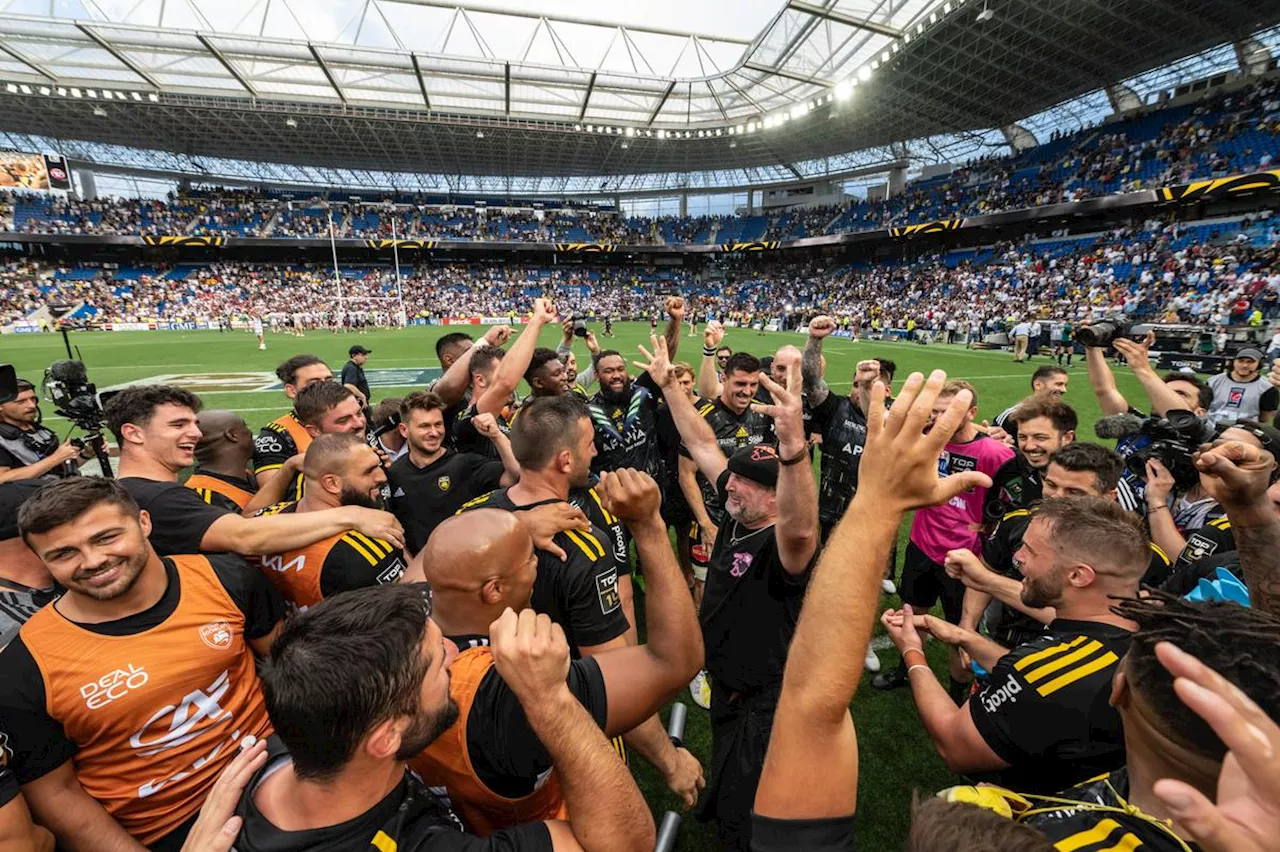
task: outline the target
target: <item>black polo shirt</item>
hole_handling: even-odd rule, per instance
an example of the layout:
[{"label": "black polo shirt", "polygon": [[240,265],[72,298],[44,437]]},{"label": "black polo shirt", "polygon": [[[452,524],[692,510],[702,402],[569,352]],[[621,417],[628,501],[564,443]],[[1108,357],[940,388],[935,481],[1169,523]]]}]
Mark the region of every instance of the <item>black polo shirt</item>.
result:
[{"label": "black polo shirt", "polygon": [[166,482],[133,477],[116,480],[151,517],[152,528],[149,538],[154,549],[160,556],[200,553],[202,539],[211,525],[224,516],[237,513],[205,502],[194,490],[176,482]]},{"label": "black polo shirt", "polygon": [[370,388],[363,367],[350,360],[341,369],[340,382],[345,385],[351,385],[357,388],[364,396],[367,404],[370,399]]}]

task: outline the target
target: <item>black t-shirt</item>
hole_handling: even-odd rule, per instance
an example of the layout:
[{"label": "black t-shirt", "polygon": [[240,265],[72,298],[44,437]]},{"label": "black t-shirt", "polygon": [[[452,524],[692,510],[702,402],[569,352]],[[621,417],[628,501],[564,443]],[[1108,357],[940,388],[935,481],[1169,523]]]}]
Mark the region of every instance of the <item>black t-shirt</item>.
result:
[{"label": "black t-shirt", "polygon": [[[687,519],[689,515],[688,501],[679,485],[679,462],[682,440],[669,408],[663,399],[658,407],[657,428],[659,450],[663,460],[663,479],[659,481],[663,488],[664,508],[664,516],[674,522]],[[695,409],[700,410],[708,404],[700,399],[694,399]]]},{"label": "black t-shirt", "polygon": [[1109,701],[1115,669],[1128,650],[1132,636],[1128,630],[1097,622],[1056,619],[1042,637],[1019,646],[1000,658],[982,690],[969,699],[968,708],[976,728],[989,747],[1010,766],[990,774],[992,781],[1010,789],[1049,794],[1124,765],[1125,753],[1120,716]]},{"label": "black t-shirt", "polygon": [[809,431],[822,436],[819,493],[819,521],[824,524],[833,524],[843,516],[856,491],[859,466],[867,435],[867,420],[863,413],[848,396],[830,393],[820,405],[811,408]]},{"label": "black t-shirt", "polygon": [[[467,749],[476,775],[491,791],[508,798],[521,798],[535,791],[540,776],[553,767],[553,761],[531,728],[523,709],[514,693],[493,666],[484,676],[476,692],[467,722]],[[608,706],[605,683],[597,662],[590,657],[572,660],[566,682],[569,689],[602,729],[606,723]],[[449,637],[461,649],[489,644],[486,636]]]},{"label": "black t-shirt", "polygon": [[610,549],[620,572],[625,574],[629,566],[629,535],[623,523],[605,509],[594,485],[590,487],[576,487],[570,489],[568,502],[583,512],[591,524],[597,529],[607,534],[607,540],[601,539],[606,548]]},{"label": "black t-shirt", "polygon": [[150,542],[161,556],[200,553],[202,539],[212,524],[226,515],[239,514],[207,503],[194,491],[176,482],[165,482],[134,477],[117,480],[133,497],[140,507],[150,514],[152,526]]},{"label": "black t-shirt", "polygon": [[[14,741],[15,770],[21,784],[30,783],[60,766],[75,755],[78,746],[66,737],[61,724],[48,715],[43,677],[20,634],[0,654],[0,682],[6,685],[0,692],[0,716]],[[237,555],[215,554],[207,557],[220,583],[245,618],[244,635],[249,641],[268,635],[283,617],[285,610],[282,598],[266,578]],[[99,623],[76,623],[80,628],[100,635],[126,637],[142,633],[160,625],[178,608],[181,592],[181,576],[172,560],[164,559],[168,583],[162,598],[147,610],[118,620]]]},{"label": "black t-shirt", "polygon": [[[540,550],[536,552],[538,563],[530,604],[535,611],[546,614],[563,628],[572,653],[577,656],[581,647],[601,644],[624,634],[629,627],[618,588],[618,566],[614,555],[606,545],[609,540],[605,532],[594,526],[590,533],[570,531],[557,534],[554,540],[568,555],[564,563],[555,555]],[[500,489],[466,503],[459,511],[467,511],[479,508],[495,508],[510,511],[532,508],[544,503],[519,505],[510,499],[507,489]]]},{"label": "black t-shirt", "polygon": [[756,852],[851,852],[854,848],[855,815],[820,819],[777,819],[759,815],[752,811],[751,847]]},{"label": "black t-shirt", "polygon": [[[700,617],[704,639],[707,672],[732,690],[747,691],[780,683],[789,646],[795,631],[810,571],[795,576],[786,571],[779,556],[774,526],[749,531],[727,516],[724,525],[720,526],[709,565]],[[722,494],[729,474],[726,469],[717,485]]]},{"label": "black t-shirt", "polygon": [[13,757],[8,734],[0,729],[0,809],[16,798],[20,792],[20,786],[13,770]]},{"label": "black t-shirt", "polygon": [[1043,486],[1041,472],[1031,466],[1020,451],[1015,451],[1015,455],[998,468],[992,479],[994,484],[987,491],[984,506],[984,518],[993,518],[1002,516],[1013,510],[1026,508],[1041,499]]},{"label": "black t-shirt", "polygon": [[[698,410],[711,427],[720,450],[727,459],[739,449],[764,443],[775,443],[773,419],[750,408],[739,415],[728,409],[718,397]],[[715,484],[708,481],[699,470],[697,477],[706,510],[711,520],[717,527],[724,523],[725,518],[722,503]],[[687,457],[691,457],[687,449],[682,447],[681,454]]]},{"label": "black t-shirt", "polygon": [[0,576],[0,649],[6,646],[17,634],[21,628],[39,609],[58,598],[62,592],[62,588],[55,584],[45,588],[31,588]]},{"label": "black t-shirt", "polygon": [[1179,555],[1168,576],[1160,586],[1163,591],[1182,597],[1195,589],[1200,579],[1214,579],[1218,567],[1226,568],[1239,579],[1243,579],[1233,533],[1229,519],[1225,517],[1210,521],[1204,526],[1189,531],[1186,538],[1187,544]]},{"label": "black t-shirt", "polygon": [[393,852],[550,852],[553,848],[549,831],[543,823],[533,823],[500,830],[484,838],[464,833],[461,822],[445,802],[428,790],[416,776],[406,771],[400,783],[378,803],[361,815],[336,825],[301,831],[284,831],[272,824],[258,809],[252,798],[264,780],[290,762],[287,753],[277,753],[247,785],[236,810],[244,824],[234,846],[240,852],[350,852],[373,849]]},{"label": "black t-shirt", "polygon": [[340,383],[344,385],[351,385],[357,388],[364,396],[367,403],[370,399],[370,388],[363,367],[351,361],[347,361],[343,366],[340,376]]},{"label": "black t-shirt", "polygon": [[593,472],[632,468],[641,470],[659,479],[661,458],[658,445],[658,404],[663,396],[648,374],[644,373],[631,384],[629,397],[625,402],[608,400],[603,389],[591,398],[589,409],[595,433],[596,456],[592,461]]},{"label": "black t-shirt", "polygon": [[[472,419],[479,413],[474,400],[458,413],[452,427],[455,449],[460,453],[474,453],[490,459],[500,459],[496,448],[490,440],[478,432]],[[499,428],[503,434],[509,435],[511,427],[506,418],[500,414],[495,418]]]},{"label": "black t-shirt", "polygon": [[415,554],[423,548],[434,529],[467,502],[498,487],[504,468],[502,462],[473,453],[458,453],[447,449],[444,454],[426,466],[419,469],[406,454],[392,464],[387,473],[391,495],[390,508],[404,528],[409,552]]}]

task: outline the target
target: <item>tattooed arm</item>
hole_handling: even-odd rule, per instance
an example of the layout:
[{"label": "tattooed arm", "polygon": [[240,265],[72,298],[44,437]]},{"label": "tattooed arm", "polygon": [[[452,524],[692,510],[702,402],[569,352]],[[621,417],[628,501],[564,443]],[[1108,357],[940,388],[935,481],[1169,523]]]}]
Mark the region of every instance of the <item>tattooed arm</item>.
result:
[{"label": "tattooed arm", "polygon": [[821,405],[828,397],[830,390],[823,377],[822,358],[823,339],[835,330],[834,320],[826,316],[817,316],[809,322],[809,336],[803,353],[802,364],[803,392],[811,409]]},{"label": "tattooed arm", "polygon": [[1199,454],[1195,463],[1201,474],[1201,486],[1224,506],[1230,519],[1245,582],[1250,592],[1252,607],[1274,615],[1280,615],[1280,520],[1268,496],[1270,475],[1276,461],[1269,453],[1240,442],[1228,441]]}]

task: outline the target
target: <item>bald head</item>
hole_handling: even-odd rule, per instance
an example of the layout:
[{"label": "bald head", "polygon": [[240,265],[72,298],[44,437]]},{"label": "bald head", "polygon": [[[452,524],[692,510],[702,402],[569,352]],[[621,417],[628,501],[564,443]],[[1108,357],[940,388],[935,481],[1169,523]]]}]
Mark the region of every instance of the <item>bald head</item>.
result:
[{"label": "bald head", "polygon": [[777,350],[770,366],[770,377],[776,382],[785,385],[787,373],[791,365],[799,366],[804,355],[799,348],[793,345],[784,345]]},{"label": "bald head", "polygon": [[415,559],[436,596],[438,617],[446,634],[476,633],[487,634],[489,624],[508,606],[518,611],[527,607],[536,573],[537,559],[530,534],[516,513],[495,509],[477,509],[447,519],[434,530],[426,545]]},{"label": "bald head", "polygon": [[306,479],[317,480],[326,475],[344,476],[349,461],[353,453],[363,448],[368,449],[364,441],[355,435],[344,433],[319,435],[309,446],[304,457],[303,472]]},{"label": "bald head", "polygon": [[202,436],[195,449],[195,457],[197,465],[204,468],[217,468],[225,465],[238,466],[239,472],[227,471],[233,475],[243,476],[245,466],[253,451],[252,434],[241,416],[229,410],[202,410],[196,417]]}]

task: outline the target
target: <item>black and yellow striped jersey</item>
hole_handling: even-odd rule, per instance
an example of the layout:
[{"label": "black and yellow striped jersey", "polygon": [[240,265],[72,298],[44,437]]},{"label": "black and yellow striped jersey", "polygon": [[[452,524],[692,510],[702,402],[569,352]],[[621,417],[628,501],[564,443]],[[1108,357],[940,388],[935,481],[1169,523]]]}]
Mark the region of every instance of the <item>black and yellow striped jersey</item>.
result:
[{"label": "black and yellow striped jersey", "polygon": [[1122,628],[1098,622],[1056,619],[1042,637],[1016,647],[998,661],[983,688],[969,699],[968,706],[975,726],[990,748],[1009,765],[989,779],[1009,789],[1046,794],[1062,790],[1123,765],[1125,757],[1121,719],[1109,701],[1114,673],[1128,648],[1132,633]]},{"label": "black and yellow striped jersey", "polygon": [[[572,530],[558,534],[554,540],[568,555],[563,563],[555,554],[537,551],[538,566],[530,603],[537,612],[546,614],[563,628],[573,656],[578,657],[580,648],[601,644],[624,634],[630,625],[622,608],[618,580],[619,570],[608,533],[594,525],[589,533]],[[533,508],[543,503],[517,504],[508,496],[508,489],[499,489],[465,503],[458,514],[480,508],[493,508],[511,511]]]}]

